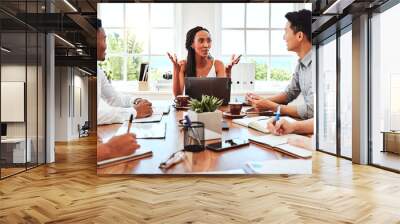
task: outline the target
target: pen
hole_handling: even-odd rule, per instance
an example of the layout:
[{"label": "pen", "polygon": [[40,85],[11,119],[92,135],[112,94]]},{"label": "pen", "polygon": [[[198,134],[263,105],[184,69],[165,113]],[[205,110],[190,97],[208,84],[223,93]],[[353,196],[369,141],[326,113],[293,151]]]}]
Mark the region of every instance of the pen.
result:
[{"label": "pen", "polygon": [[201,144],[201,142],[199,137],[197,131],[196,132],[192,126],[191,120],[189,119],[188,115],[185,115],[184,118],[185,118],[187,127],[190,128],[194,136],[193,136],[198,143],[200,146]]},{"label": "pen", "polygon": [[280,111],[281,107],[282,106],[278,105],[277,110],[275,116],[275,122],[278,122],[280,118]]},{"label": "pen", "polygon": [[131,114],[129,120],[127,133],[129,134],[130,132],[131,127],[133,119],[133,114]]}]

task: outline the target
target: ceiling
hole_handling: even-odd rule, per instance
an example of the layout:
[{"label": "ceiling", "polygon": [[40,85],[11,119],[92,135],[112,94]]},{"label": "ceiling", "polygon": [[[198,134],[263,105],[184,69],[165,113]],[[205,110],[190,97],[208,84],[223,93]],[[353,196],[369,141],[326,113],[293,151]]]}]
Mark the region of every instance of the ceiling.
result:
[{"label": "ceiling", "polygon": [[[0,26],[3,33],[8,33],[4,35],[3,47],[7,42],[9,48],[15,49],[15,54],[24,54],[25,38],[19,37],[18,33],[31,32],[55,32],[60,38],[55,38],[56,65],[69,65],[80,66],[88,69],[95,73],[96,67],[96,32],[93,23],[97,17],[97,3],[104,2],[168,2],[163,0],[149,1],[94,0],[0,0]],[[313,2],[313,8],[312,33],[314,42],[332,34],[337,29],[333,26],[346,26],[346,22],[338,22],[339,20],[344,21],[343,18],[350,17],[347,20],[351,22],[351,17],[356,16],[361,12],[374,9],[388,0],[294,0],[291,2]],[[28,55],[34,47],[34,45],[28,44]],[[264,1],[248,1],[238,0],[238,2],[266,2]],[[271,2],[288,2],[283,0],[272,0]],[[63,39],[70,43],[67,43],[61,39]]]}]

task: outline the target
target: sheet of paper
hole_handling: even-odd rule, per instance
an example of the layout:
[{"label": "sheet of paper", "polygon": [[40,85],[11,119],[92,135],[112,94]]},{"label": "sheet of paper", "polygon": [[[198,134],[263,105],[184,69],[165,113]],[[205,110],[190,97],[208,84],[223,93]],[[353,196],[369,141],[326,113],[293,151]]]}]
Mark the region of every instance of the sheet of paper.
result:
[{"label": "sheet of paper", "polygon": [[153,114],[152,116],[144,118],[138,118],[133,120],[133,123],[145,123],[160,122],[162,119],[163,114]]},{"label": "sheet of paper", "polygon": [[[137,123],[131,125],[130,133],[134,133],[135,134],[137,139],[161,139],[165,138],[166,132],[166,123]],[[127,128],[128,126],[126,122],[125,124],[120,127],[116,134],[116,135],[120,135],[128,133],[127,132]]]},{"label": "sheet of paper", "polygon": [[158,106],[153,106],[153,115],[163,115],[163,114],[165,115],[169,113],[170,111],[170,105],[156,105]]},{"label": "sheet of paper", "polygon": [[152,156],[152,151],[147,149],[137,149],[133,154],[126,156],[112,158],[107,160],[99,161],[97,163],[98,166],[101,166],[109,164],[116,163],[121,161],[125,161],[141,159],[141,158],[148,157]]},{"label": "sheet of paper", "polygon": [[269,119],[267,120],[262,120],[254,121],[249,124],[249,128],[251,128],[258,131],[262,132],[266,134],[269,134],[270,132],[267,128],[267,124],[269,120]]},{"label": "sheet of paper", "polygon": [[284,144],[282,145],[276,146],[280,149],[288,153],[289,154],[295,155],[295,156],[303,158],[308,158],[312,157],[312,151],[295,146],[288,144]]},{"label": "sheet of paper", "polygon": [[249,139],[250,140],[273,147],[275,147],[279,145],[285,144],[288,142],[288,138],[290,135],[277,136],[275,135],[264,135],[262,136],[250,136]]},{"label": "sheet of paper", "polygon": [[232,122],[243,126],[248,127],[248,125],[252,122],[262,119],[268,119],[268,117],[266,116],[257,116],[255,117],[247,117],[239,119],[233,119]]},{"label": "sheet of paper", "polygon": [[261,162],[249,162],[246,164],[250,169],[253,173],[260,174],[312,174],[312,160],[310,159],[305,160],[303,159],[283,159],[281,160],[269,160]]}]

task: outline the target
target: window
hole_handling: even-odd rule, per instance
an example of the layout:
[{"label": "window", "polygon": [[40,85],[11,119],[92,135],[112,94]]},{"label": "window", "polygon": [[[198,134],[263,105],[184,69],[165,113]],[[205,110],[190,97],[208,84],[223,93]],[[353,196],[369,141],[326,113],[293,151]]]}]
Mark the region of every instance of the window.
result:
[{"label": "window", "polygon": [[334,36],[331,40],[327,40],[327,42],[320,45],[318,49],[318,106],[317,110],[318,116],[318,147],[320,150],[336,154],[336,139],[337,134],[336,123],[336,82],[337,82],[336,78],[337,74],[336,67],[336,37]]},{"label": "window", "polygon": [[400,50],[400,46],[398,43],[397,30],[392,27],[398,27],[397,23],[400,21],[400,3],[379,14],[374,14],[371,20],[371,24],[372,44],[371,48],[372,68],[370,84],[371,86],[371,110],[370,119],[372,123],[370,126],[371,130],[372,144],[372,163],[381,166],[393,169],[400,171],[400,156],[394,152],[398,152],[398,144],[400,136],[393,134],[387,134],[388,139],[386,148],[384,145],[384,136],[382,132],[387,132],[400,130],[400,105],[399,101],[400,91],[400,65],[398,61],[398,53]]},{"label": "window", "polygon": [[242,62],[256,63],[256,80],[285,82],[285,85],[291,78],[297,62],[297,56],[292,52],[288,52],[286,48],[286,44],[283,38],[286,21],[285,13],[299,9],[308,4],[286,4],[250,3],[246,4],[242,3],[227,3],[221,5],[221,55],[225,64],[228,63],[232,54],[242,54]]},{"label": "window", "polygon": [[99,6],[98,16],[101,20],[107,36],[107,55],[105,61],[98,64],[112,80],[138,80],[140,64],[147,61],[150,65],[149,80],[160,80],[164,71],[171,70],[170,60],[164,55],[168,51],[175,52],[175,4],[157,4],[139,3],[131,4],[101,3]]},{"label": "window", "polygon": [[[340,123],[340,145],[341,155],[350,158],[352,157],[352,34],[351,30],[341,35],[340,40]],[[351,25],[349,28],[351,29]]]}]

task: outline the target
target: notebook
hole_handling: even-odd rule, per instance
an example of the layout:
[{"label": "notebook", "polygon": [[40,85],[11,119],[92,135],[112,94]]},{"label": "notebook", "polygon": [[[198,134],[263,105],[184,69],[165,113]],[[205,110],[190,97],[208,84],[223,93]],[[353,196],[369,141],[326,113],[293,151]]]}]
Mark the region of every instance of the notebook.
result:
[{"label": "notebook", "polygon": [[160,105],[156,105],[158,106],[153,106],[153,115],[156,115],[161,114],[165,115],[169,114],[170,110],[170,105],[166,105],[162,106]]},{"label": "notebook", "polygon": [[312,156],[312,151],[310,151],[306,149],[291,145],[287,143],[289,138],[297,136],[298,135],[292,134],[288,134],[290,135],[278,136],[273,135],[255,136],[251,136],[249,137],[249,141],[262,146],[267,146],[271,147],[276,150],[294,157],[306,159],[307,158],[311,158]]},{"label": "notebook", "polygon": [[144,118],[137,118],[133,120],[133,123],[147,123],[160,122],[162,120],[163,114],[153,114],[152,116]]},{"label": "notebook", "polygon": [[[131,125],[130,133],[134,133],[135,134],[137,139],[164,139],[166,135],[166,123],[137,123]],[[128,124],[127,122],[119,128],[119,129],[115,135],[120,135],[128,133],[127,132]]]},{"label": "notebook", "polygon": [[[258,116],[254,117],[247,117],[239,119],[233,119],[232,122],[249,128],[259,131],[266,134],[270,133],[268,129],[267,128],[267,124],[269,120],[273,118],[274,117],[262,116]],[[282,119],[286,119],[290,122],[296,121],[293,118],[285,116],[284,116],[280,118]]]},{"label": "notebook", "polygon": [[102,167],[104,167],[108,165],[114,165],[125,162],[129,161],[136,160],[148,157],[151,157],[153,153],[152,152],[151,150],[137,149],[133,154],[126,156],[118,157],[106,160],[100,161],[97,162],[97,166]]},{"label": "notebook", "polygon": [[256,161],[246,163],[245,169],[248,173],[263,174],[312,174],[312,160],[296,159],[282,159],[280,160],[269,160],[260,162]]}]

